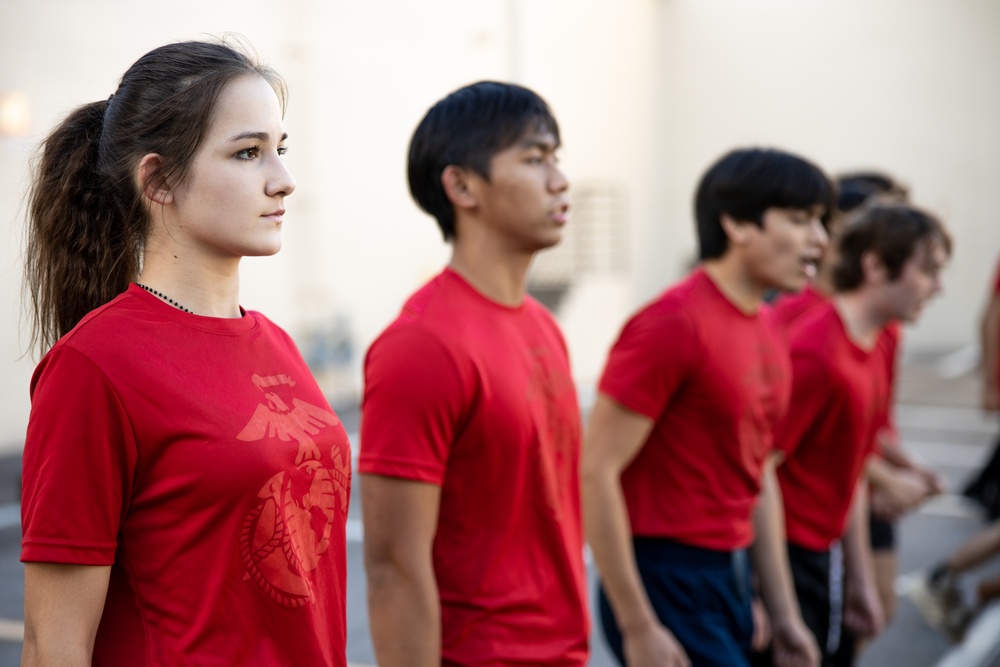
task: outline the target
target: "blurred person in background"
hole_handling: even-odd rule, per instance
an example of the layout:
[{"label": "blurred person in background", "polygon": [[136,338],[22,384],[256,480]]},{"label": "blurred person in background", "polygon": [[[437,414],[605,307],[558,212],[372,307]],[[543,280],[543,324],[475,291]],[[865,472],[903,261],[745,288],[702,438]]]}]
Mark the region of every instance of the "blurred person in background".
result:
[{"label": "blurred person in background", "polygon": [[527,272],[535,253],[559,243],[567,220],[569,183],[558,165],[559,127],[547,104],[535,92],[512,84],[481,82],[453,92],[432,107],[415,130],[409,149],[408,171],[411,194],[422,209],[434,217],[453,252],[448,266],[407,300],[399,317],[373,342],[366,356],[359,460],[371,629],[376,656],[381,667],[428,667],[442,665],[513,665],[581,667],[587,663],[589,631],[578,476],[581,420],[565,343],[553,316],[526,292]]},{"label": "blurred person in background", "polygon": [[[954,641],[960,641],[973,618],[986,604],[1000,597],[1000,575],[989,576],[978,582],[974,600],[967,600],[961,583],[962,575],[991,560],[1000,552],[1000,473],[1000,443],[997,443],[984,466],[964,489],[964,495],[977,503],[983,510],[990,524],[964,542],[945,559],[933,566],[927,575],[920,577],[908,592],[925,621],[931,626],[946,633]],[[1000,308],[1000,266],[998,266],[980,321],[981,365],[982,378],[981,391],[981,405],[986,412],[993,413],[1000,411]]]},{"label": "blurred person in background", "polygon": [[792,401],[777,434],[778,445],[787,456],[777,471],[784,503],[789,558],[802,613],[824,653],[823,665],[836,665],[841,642],[841,622],[859,636],[875,636],[885,625],[871,555],[864,469],[878,432],[885,425],[890,393],[885,371],[892,353],[882,342],[884,329],[897,320],[915,321],[925,304],[940,291],[940,272],[950,253],[950,240],[941,224],[930,215],[906,206],[872,205],[839,231],[838,251],[832,268],[833,297],[793,322],[789,334],[793,371]]},{"label": "blurred person in background", "polygon": [[75,109],[44,141],[30,193],[26,278],[36,340],[46,352],[31,381],[32,404],[23,457],[22,559],[25,563],[25,632],[22,666],[70,665],[345,666],[345,534],[351,459],[346,434],[289,336],[263,316],[239,305],[239,267],[242,257],[272,255],[280,249],[285,200],[296,187],[285,165],[284,84],[275,72],[226,43],[186,42],[162,46],[144,55],[124,75],[113,96]]},{"label": "blurred person in background", "polygon": [[[980,320],[980,365],[982,376],[981,404],[984,411],[994,414],[1000,412],[1000,261],[997,268],[990,292]],[[990,521],[1000,518],[1000,439],[998,439],[986,463],[964,488],[963,494],[981,507]]]},{"label": "blurred person in background", "polygon": [[986,605],[1000,598],[1000,575],[994,574],[983,578],[977,582],[973,598],[967,596],[963,578],[979,566],[995,560],[1000,553],[1000,521],[996,521],[982,529],[965,541],[947,557],[932,567],[926,574],[919,577],[906,592],[927,624],[931,627],[946,634],[952,642],[960,642],[976,616]]},{"label": "blurred person in background", "polygon": [[[898,566],[896,547],[896,521],[903,515],[915,509],[929,497],[944,492],[944,483],[941,477],[910,455],[903,446],[896,427],[894,399],[902,331],[898,322],[890,322],[880,333],[878,340],[887,381],[888,403],[876,436],[876,445],[866,465],[870,497],[869,508],[869,533],[876,581],[886,625],[894,618],[897,605],[895,585]],[[799,293],[783,295],[775,301],[775,310],[787,331],[802,317],[830,300],[834,294],[833,268],[837,260],[837,244],[843,226],[873,204],[908,203],[908,189],[893,178],[883,172],[863,171],[838,176],[838,214],[829,218],[828,229],[831,241],[818,268],[816,279]],[[843,627],[836,661],[838,665],[851,665],[863,647],[849,627]]]},{"label": "blurred person in background", "polygon": [[769,289],[799,290],[811,279],[827,238],[822,221],[834,208],[831,183],[818,167],[799,157],[779,150],[741,149],[726,154],[707,170],[699,185],[695,205],[701,264],[685,279],[638,312],[625,325],[608,358],[587,427],[582,470],[587,537],[600,572],[599,606],[604,633],[619,662],[632,667],[747,665],[753,632],[748,548],[752,543],[764,601],[770,614],[775,648],[784,665],[816,665],[820,656],[814,639],[802,622],[790,580],[774,480],[773,430],[787,406],[791,384],[788,354],[777,322],[763,300]]}]

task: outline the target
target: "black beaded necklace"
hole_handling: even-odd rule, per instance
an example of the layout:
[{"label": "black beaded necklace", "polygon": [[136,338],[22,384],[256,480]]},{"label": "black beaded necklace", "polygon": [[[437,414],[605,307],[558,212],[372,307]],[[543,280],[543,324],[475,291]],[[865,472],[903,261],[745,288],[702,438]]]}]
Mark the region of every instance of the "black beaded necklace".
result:
[{"label": "black beaded necklace", "polygon": [[166,295],[143,284],[139,283],[135,283],[141,288],[165,301],[175,307],[185,312],[193,314],[191,310],[183,306],[179,303]]}]

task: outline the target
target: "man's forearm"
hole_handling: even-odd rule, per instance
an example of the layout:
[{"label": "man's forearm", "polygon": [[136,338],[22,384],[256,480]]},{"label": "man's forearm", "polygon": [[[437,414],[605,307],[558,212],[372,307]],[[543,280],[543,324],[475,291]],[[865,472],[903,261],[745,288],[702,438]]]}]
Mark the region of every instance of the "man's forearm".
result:
[{"label": "man's forearm", "polygon": [[868,532],[868,520],[867,485],[862,481],[857,485],[854,495],[847,524],[842,540],[845,575],[849,585],[864,587],[874,586],[874,570],[873,559]]},{"label": "man's forearm", "polygon": [[980,338],[983,379],[987,390],[996,392],[998,379],[997,374],[1000,361],[1000,297],[993,295],[986,309],[981,322]]},{"label": "man's forearm", "polygon": [[368,565],[368,604],[372,639],[378,664],[382,667],[439,667],[441,663],[441,639],[440,604],[433,570],[428,566],[424,572],[413,574],[405,572],[391,564],[381,566]]},{"label": "man's forearm", "polygon": [[630,524],[623,495],[618,480],[606,471],[598,471],[593,474],[584,474],[583,481],[584,515],[587,539],[600,573],[603,586],[622,632],[626,634],[631,630],[650,626],[658,621],[641,581],[636,564],[630,529]]},{"label": "man's forearm", "polygon": [[756,537],[751,552],[755,568],[759,576],[761,597],[773,621],[777,623],[792,618],[798,618],[800,613],[791,578],[787,552],[783,510],[780,493],[772,462],[765,465],[760,496],[754,517]]}]

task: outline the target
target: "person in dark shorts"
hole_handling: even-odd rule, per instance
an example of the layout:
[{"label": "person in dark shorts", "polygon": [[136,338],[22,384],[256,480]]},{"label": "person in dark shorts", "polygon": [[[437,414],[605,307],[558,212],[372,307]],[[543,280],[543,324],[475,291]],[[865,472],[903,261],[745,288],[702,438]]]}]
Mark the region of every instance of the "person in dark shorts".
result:
[{"label": "person in dark shorts", "polygon": [[686,278],[639,311],[625,325],[609,355],[586,431],[582,468],[585,526],[602,581],[598,597],[604,634],[618,660],[631,667],[692,665],[729,667],[747,664],[753,630],[747,549],[752,545],[763,598],[771,615],[775,648],[793,665],[816,665],[817,645],[800,618],[785,560],[773,469],[773,430],[789,402],[790,362],[779,326],[763,299],[768,289],[799,290],[810,280],[827,239],[822,221],[833,209],[832,187],[820,168],[801,158],[778,150],[742,149],[730,152],[709,168],[699,184],[695,204],[701,264]]},{"label": "person in dark shorts", "polygon": [[[876,584],[887,624],[894,618],[897,599],[895,589],[898,559],[895,544],[895,523],[901,515],[913,510],[929,497],[944,491],[944,483],[941,477],[912,457],[903,446],[895,423],[894,404],[896,373],[903,328],[897,323],[891,323],[882,330],[878,343],[884,350],[882,357],[888,385],[889,404],[884,413],[883,425],[877,431],[877,442],[866,466],[870,495],[869,529],[874,563]],[[834,294],[833,273],[840,232],[847,221],[856,218],[867,206],[878,203],[907,203],[908,190],[895,179],[877,170],[843,174],[838,179],[838,214],[831,217],[827,227],[831,240],[818,269],[816,279],[799,293],[780,296],[773,306],[786,330],[790,330],[795,322],[815,308],[827,303]],[[863,642],[857,642],[849,628],[843,627],[837,665],[850,666],[863,646]]]},{"label": "person in dark shorts", "polygon": [[912,207],[878,205],[870,207],[843,229],[833,270],[834,297],[795,322],[789,334],[793,371],[792,402],[777,433],[777,445],[787,456],[777,471],[784,503],[789,559],[803,618],[815,635],[823,654],[823,665],[833,665],[841,643],[841,623],[860,636],[874,636],[885,623],[875,582],[868,530],[867,491],[863,473],[889,404],[888,378],[884,371],[890,351],[881,343],[885,327],[896,321],[914,321],[928,301],[940,291],[940,272],[950,253],[950,239],[938,219]]}]

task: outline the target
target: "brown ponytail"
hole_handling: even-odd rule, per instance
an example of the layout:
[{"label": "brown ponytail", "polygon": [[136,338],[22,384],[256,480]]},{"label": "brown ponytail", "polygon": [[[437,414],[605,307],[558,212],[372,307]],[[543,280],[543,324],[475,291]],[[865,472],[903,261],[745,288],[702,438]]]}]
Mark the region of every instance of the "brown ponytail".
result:
[{"label": "brown ponytail", "polygon": [[128,284],[138,273],[141,240],[144,235],[145,216],[133,205],[128,212],[116,203],[98,168],[98,150],[107,102],[98,102],[79,107],[45,140],[36,159],[35,178],[28,200],[30,222],[26,260],[26,282],[33,307],[33,344],[46,349],[78,323],[87,312],[109,301],[127,288]]},{"label": "brown ponytail", "polygon": [[183,42],[159,47],[140,58],[124,75],[115,94],[106,102],[89,103],[73,111],[45,140],[35,160],[34,179],[28,195],[28,224],[25,266],[25,290],[29,298],[32,329],[31,346],[44,352],[88,313],[123,292],[138,275],[150,218],[139,191],[145,184],[136,183],[136,170],[143,157],[151,152],[160,155],[161,171],[150,178],[183,182],[195,154],[208,129],[216,102],[225,85],[239,76],[260,76],[270,83],[284,106],[285,85],[276,73],[227,43]]}]

